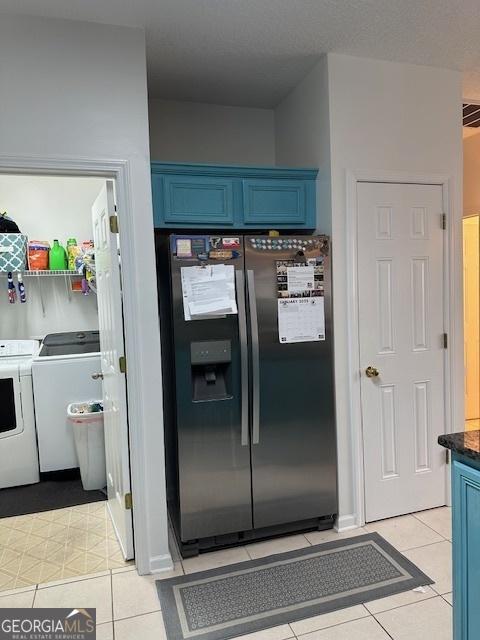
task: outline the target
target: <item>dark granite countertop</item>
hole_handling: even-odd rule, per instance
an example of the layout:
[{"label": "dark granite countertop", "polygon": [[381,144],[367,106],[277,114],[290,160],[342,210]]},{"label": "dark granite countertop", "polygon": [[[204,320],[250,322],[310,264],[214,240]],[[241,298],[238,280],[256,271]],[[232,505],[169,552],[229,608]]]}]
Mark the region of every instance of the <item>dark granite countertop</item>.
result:
[{"label": "dark granite countertop", "polygon": [[442,446],[453,451],[454,452],[468,457],[480,461],[480,430],[474,430],[472,431],[468,431],[438,436],[438,443]]}]

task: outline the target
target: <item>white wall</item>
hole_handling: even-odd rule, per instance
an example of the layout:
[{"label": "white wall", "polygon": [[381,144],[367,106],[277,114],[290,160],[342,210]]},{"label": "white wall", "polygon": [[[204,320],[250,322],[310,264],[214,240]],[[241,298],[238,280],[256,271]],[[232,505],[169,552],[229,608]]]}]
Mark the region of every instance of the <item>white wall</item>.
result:
[{"label": "white wall", "polygon": [[[78,244],[92,238],[91,207],[104,181],[99,178],[83,178],[40,176],[19,176],[0,174],[0,211],[6,211],[15,220],[22,232],[31,240],[48,240],[51,245],[56,237],[65,248],[67,238],[76,237]],[[27,304],[8,304],[6,291],[0,292],[1,338],[6,339],[22,339],[40,337],[53,332],[98,329],[96,295],[69,292],[64,278],[53,277],[40,280],[33,278],[24,278],[27,295]],[[5,285],[5,276],[0,276],[0,285]],[[43,313],[41,296],[43,298],[45,313]]]},{"label": "white wall", "polygon": [[354,510],[352,499],[353,477],[348,477],[351,469],[348,399],[345,381],[348,375],[347,340],[346,241],[346,170],[357,172],[396,172],[408,174],[442,174],[451,177],[451,203],[454,229],[455,267],[453,277],[455,297],[451,302],[455,315],[455,321],[449,345],[456,358],[452,381],[456,403],[453,409],[453,430],[461,430],[463,426],[463,355],[462,284],[461,261],[462,251],[461,234],[462,186],[461,73],[442,69],[370,60],[330,53],[328,57],[330,97],[332,168],[332,235],[334,239],[333,272],[337,398],[340,463],[342,469],[341,510],[346,519]]},{"label": "white wall", "polygon": [[317,167],[319,171],[317,182],[317,229],[319,233],[331,234],[331,199],[330,134],[330,125],[327,57],[323,56],[319,62],[303,80],[275,109],[275,131],[276,161],[278,165],[302,167]]},{"label": "white wall", "polygon": [[[156,295],[144,294],[156,290],[151,192],[144,31],[97,24],[44,19],[2,16],[0,22],[0,84],[2,96],[0,116],[0,153],[6,156],[23,156],[56,159],[63,157],[76,159],[121,160],[127,163],[127,209],[119,212],[120,223],[129,211],[136,217],[129,240],[119,235],[122,251],[133,245],[135,270],[124,277],[124,295],[126,311],[127,357],[134,365],[139,390],[137,396],[129,395],[131,413],[130,432],[144,463],[132,469],[133,490],[136,497],[136,540],[150,558],[136,557],[142,572],[167,566],[171,561],[168,551],[164,467],[160,355],[159,325]],[[142,326],[142,331],[136,330],[135,321]]]},{"label": "white wall", "polygon": [[[357,521],[357,483],[354,475],[353,444],[347,383],[351,374],[348,361],[348,300],[347,281],[346,170],[365,173],[440,174],[451,177],[450,192],[454,228],[453,285],[454,298],[451,302],[455,320],[449,346],[455,355],[452,382],[456,402],[453,408],[453,429],[463,429],[463,352],[461,246],[462,177],[461,73],[433,68],[364,59],[329,53],[327,61],[321,60],[300,85],[277,109],[277,154],[281,153],[281,162],[285,164],[314,162],[328,166],[325,126],[319,127],[318,122],[325,123],[325,101],[328,94],[330,124],[331,214],[319,207],[319,230],[330,230],[332,237],[335,345],[335,358],[340,526],[350,526]],[[296,98],[300,96],[312,96],[313,111],[306,110],[305,103]],[[324,81],[328,74],[328,91]]]},{"label": "white wall", "polygon": [[0,174],[0,211],[7,211],[8,215],[16,221],[21,231],[31,239],[48,240],[51,244],[55,237],[65,246],[68,238],[75,237],[78,243],[92,239],[91,207],[105,181],[100,178],[89,177],[45,176]]},{"label": "white wall", "polygon": [[464,164],[463,201],[463,211],[464,215],[480,214],[480,135],[474,135],[463,139]]},{"label": "white wall", "polygon": [[273,110],[256,108],[247,108],[209,104],[152,99],[149,104],[151,158],[158,161],[267,165],[273,165],[275,161],[274,118]]}]

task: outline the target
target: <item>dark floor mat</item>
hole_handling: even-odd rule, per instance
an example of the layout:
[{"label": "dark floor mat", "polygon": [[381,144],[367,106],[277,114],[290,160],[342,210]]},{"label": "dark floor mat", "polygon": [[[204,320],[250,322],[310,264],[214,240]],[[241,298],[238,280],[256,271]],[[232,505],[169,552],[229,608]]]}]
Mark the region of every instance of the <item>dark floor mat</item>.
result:
[{"label": "dark floor mat", "polygon": [[0,518],[16,516],[63,508],[105,500],[107,495],[102,491],[85,491],[82,486],[79,469],[41,474],[41,481],[35,484],[3,489],[0,490]]},{"label": "dark floor mat", "polygon": [[268,629],[410,590],[434,582],[378,534],[369,533],[237,564],[163,580],[156,581],[168,640],[225,640]]}]

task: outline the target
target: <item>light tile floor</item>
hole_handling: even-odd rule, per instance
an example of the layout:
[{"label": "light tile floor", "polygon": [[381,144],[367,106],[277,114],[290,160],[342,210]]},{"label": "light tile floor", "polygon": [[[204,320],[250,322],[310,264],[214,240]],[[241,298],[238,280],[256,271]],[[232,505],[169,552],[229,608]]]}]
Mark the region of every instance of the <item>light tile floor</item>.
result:
[{"label": "light tile floor", "polygon": [[0,519],[0,592],[9,589],[20,588],[60,579],[71,578],[104,570],[125,567],[125,564],[106,509],[106,502],[96,502],[73,507],[14,517]]},{"label": "light tile floor", "polygon": [[424,640],[432,638],[436,640],[452,640],[451,575],[450,509],[445,507],[367,525],[365,529],[338,534],[331,532],[314,532],[212,553],[175,563],[174,571],[152,576],[139,576],[133,567],[112,569],[89,576],[17,589],[0,593],[0,607],[30,607],[59,606],[96,607],[98,623],[97,640],[167,640],[155,586],[155,580],[225,565],[339,538],[353,536],[370,531],[377,531],[393,544],[435,580],[435,584],[420,591],[410,591],[371,602],[244,636],[240,640]]}]

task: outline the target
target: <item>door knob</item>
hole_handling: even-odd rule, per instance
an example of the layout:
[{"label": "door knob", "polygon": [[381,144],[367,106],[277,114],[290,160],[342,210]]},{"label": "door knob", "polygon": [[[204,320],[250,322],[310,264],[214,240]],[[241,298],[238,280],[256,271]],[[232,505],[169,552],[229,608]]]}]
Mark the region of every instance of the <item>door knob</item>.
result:
[{"label": "door knob", "polygon": [[101,379],[103,380],[104,376],[103,373],[95,373],[91,375],[92,379],[96,380]]},{"label": "door knob", "polygon": [[378,369],[371,365],[367,367],[365,371],[366,376],[370,378],[378,377],[379,376],[379,372]]}]

